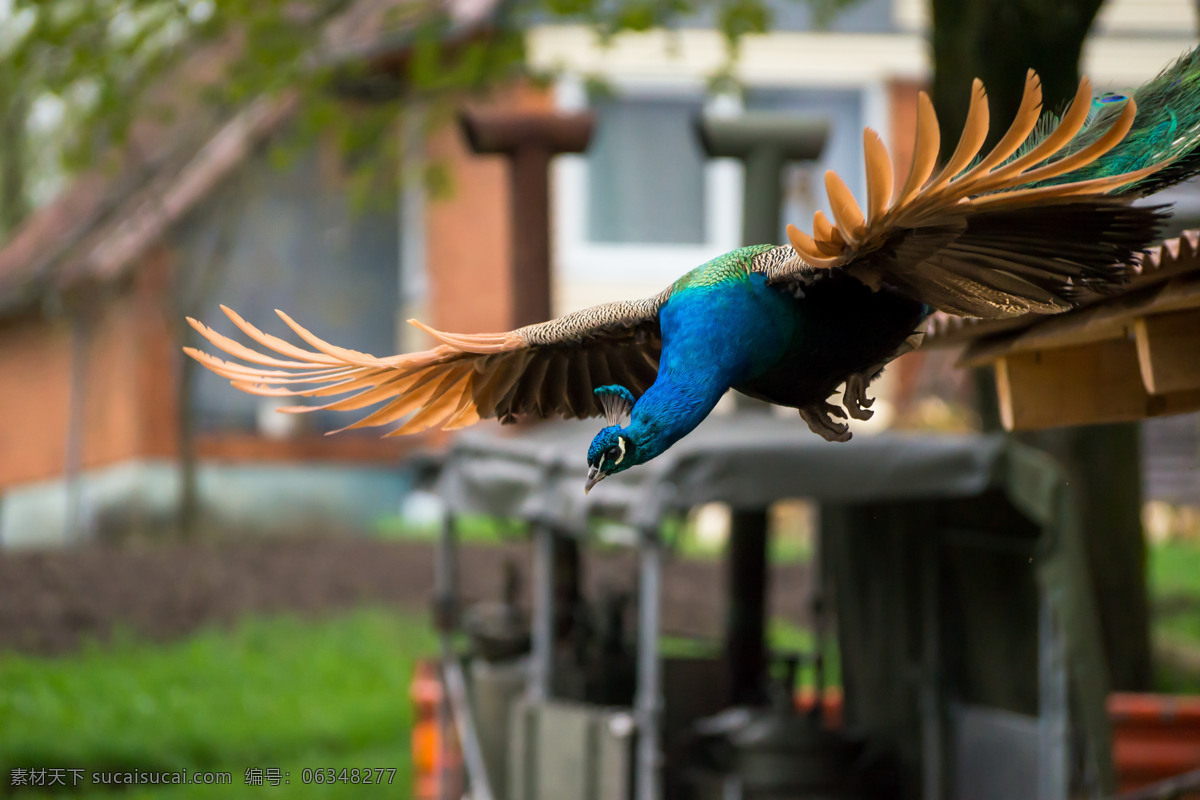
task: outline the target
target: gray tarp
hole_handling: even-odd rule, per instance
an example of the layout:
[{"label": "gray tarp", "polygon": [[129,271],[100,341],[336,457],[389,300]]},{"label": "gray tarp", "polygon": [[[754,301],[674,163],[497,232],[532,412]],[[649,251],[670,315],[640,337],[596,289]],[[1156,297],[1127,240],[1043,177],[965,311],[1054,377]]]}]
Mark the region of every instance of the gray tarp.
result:
[{"label": "gray tarp", "polygon": [[1003,437],[933,436],[926,434],[861,435],[846,444],[828,443],[812,434],[799,419],[783,419],[764,414],[712,417],[659,458],[601,482],[586,498],[583,492],[588,444],[602,425],[597,421],[546,424],[509,433],[473,431],[460,435],[448,454],[436,490],[454,511],[543,520],[565,530],[578,530],[589,513],[615,514],[631,524],[653,524],[661,515],[715,500],[744,508],[762,507],[782,498],[808,497],[824,501],[847,502],[975,496],[990,488],[1001,488],[1006,478],[1008,449]]}]

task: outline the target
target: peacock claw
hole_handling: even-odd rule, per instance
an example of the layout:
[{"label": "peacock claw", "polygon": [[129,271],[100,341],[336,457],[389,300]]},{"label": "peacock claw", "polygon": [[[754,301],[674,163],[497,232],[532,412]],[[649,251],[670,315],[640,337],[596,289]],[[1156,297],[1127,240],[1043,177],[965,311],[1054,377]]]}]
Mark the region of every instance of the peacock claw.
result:
[{"label": "peacock claw", "polygon": [[846,418],[846,412],[840,407],[825,401],[821,402],[799,409],[799,414],[809,427],[812,432],[831,442],[845,442],[850,440],[852,436],[847,423],[834,421],[832,417]]},{"label": "peacock claw", "polygon": [[850,416],[855,419],[864,421],[872,418],[874,411],[870,409],[876,399],[867,396],[866,391],[870,381],[879,373],[854,373],[846,379],[842,401]]}]

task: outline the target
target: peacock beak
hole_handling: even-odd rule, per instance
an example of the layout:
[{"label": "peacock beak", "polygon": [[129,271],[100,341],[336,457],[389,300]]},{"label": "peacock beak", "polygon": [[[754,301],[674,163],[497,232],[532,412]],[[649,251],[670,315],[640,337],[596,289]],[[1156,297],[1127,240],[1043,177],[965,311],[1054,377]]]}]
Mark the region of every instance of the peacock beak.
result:
[{"label": "peacock beak", "polygon": [[589,468],[585,485],[585,495],[588,494],[593,487],[607,476],[607,473],[602,473],[597,467],[593,466]]}]

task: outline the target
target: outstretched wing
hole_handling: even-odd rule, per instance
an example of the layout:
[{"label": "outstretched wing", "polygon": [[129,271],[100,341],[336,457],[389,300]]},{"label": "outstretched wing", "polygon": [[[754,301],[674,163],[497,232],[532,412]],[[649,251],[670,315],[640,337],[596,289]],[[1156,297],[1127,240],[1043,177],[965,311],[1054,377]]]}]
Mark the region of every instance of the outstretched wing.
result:
[{"label": "outstretched wing", "polygon": [[321,398],[349,395],[323,404],[293,406],[282,410],[295,413],[322,409],[354,411],[379,406],[346,429],[404,423],[387,435],[405,435],[438,426],[445,430],[465,427],[483,418],[511,419],[556,416],[581,418],[601,415],[602,409],[592,390],[601,385],[621,384],[638,396],[655,380],[661,343],[657,312],[667,297],[666,292],[647,300],[600,305],[506,333],[465,335],[443,333],[411,320],[441,344],[424,352],[380,358],[326,343],[281,312],[276,312],[312,351],[263,332],[223,305],[222,310],[247,337],[273,354],[252,349],[190,318],[189,323],[213,346],[244,363],[226,361],[189,346],[185,352],[241,390],[260,396]]},{"label": "outstretched wing", "polygon": [[940,145],[940,131],[929,96],[920,94],[913,164],[901,189],[894,191],[892,162],[878,134],[868,128],[863,132],[867,182],[866,212],[862,210],[843,181],[831,170],[824,176],[833,222],[818,211],[811,235],[788,225],[793,258],[778,257],[762,269],[773,282],[809,280],[822,269],[839,268],[870,286],[888,285],[939,310],[964,316],[1003,317],[1030,312],[1057,312],[1073,306],[1081,293],[1121,282],[1129,266],[1156,235],[1161,216],[1159,209],[1130,206],[1130,197],[1107,194],[1136,182],[1166,165],[1165,161],[1140,170],[1106,177],[1071,181],[1071,173],[1093,163],[1121,141],[1132,125],[1137,108],[1131,98],[1089,122],[1086,138],[1078,136],[1091,116],[1092,92],[1086,77],[1061,121],[1044,135],[1031,137],[1041,114],[1041,83],[1032,69],[1028,75],[1021,105],[1009,130],[988,154],[978,157],[990,125],[983,83],[974,81],[967,121],[953,155],[935,176],[934,169]]}]

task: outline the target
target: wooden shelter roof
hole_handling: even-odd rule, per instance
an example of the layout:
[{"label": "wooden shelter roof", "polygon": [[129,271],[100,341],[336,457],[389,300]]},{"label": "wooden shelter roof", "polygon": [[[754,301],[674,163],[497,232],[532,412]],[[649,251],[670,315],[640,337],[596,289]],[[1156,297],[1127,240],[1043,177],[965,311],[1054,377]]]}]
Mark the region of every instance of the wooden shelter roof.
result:
[{"label": "wooden shelter roof", "polygon": [[969,320],[940,316],[935,318],[928,343],[932,346],[963,346],[960,366],[991,366],[995,372],[1001,418],[1006,429],[1017,430],[1134,420],[1200,410],[1200,231],[1188,231],[1147,252],[1136,275],[1119,293],[1092,301],[1072,311],[1056,315],[1031,315],[1007,320]]}]

